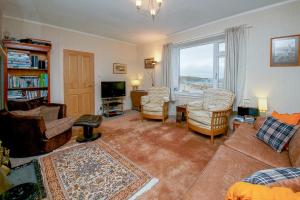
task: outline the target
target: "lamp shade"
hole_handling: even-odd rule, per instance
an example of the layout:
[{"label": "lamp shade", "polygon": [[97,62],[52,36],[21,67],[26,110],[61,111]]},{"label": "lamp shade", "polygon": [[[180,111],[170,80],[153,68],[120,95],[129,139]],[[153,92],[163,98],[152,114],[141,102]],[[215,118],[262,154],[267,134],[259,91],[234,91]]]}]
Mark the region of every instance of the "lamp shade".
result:
[{"label": "lamp shade", "polygon": [[139,86],[140,84],[140,80],[136,79],[132,80],[131,81],[131,85],[134,86]]},{"label": "lamp shade", "polygon": [[267,98],[258,98],[258,107],[261,112],[266,112],[268,109],[268,103]]}]

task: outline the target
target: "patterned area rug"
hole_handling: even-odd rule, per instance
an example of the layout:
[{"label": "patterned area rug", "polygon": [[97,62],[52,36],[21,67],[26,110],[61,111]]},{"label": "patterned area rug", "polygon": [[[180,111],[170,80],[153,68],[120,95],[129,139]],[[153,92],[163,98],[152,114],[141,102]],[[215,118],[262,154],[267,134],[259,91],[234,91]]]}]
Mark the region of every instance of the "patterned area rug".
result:
[{"label": "patterned area rug", "polygon": [[134,199],[148,190],[159,181],[148,174],[134,165],[134,164],[111,148],[105,143],[100,140],[95,141],[95,142],[69,147],[40,158],[41,168],[42,168],[49,199],[87,199],[91,200],[108,199]]}]

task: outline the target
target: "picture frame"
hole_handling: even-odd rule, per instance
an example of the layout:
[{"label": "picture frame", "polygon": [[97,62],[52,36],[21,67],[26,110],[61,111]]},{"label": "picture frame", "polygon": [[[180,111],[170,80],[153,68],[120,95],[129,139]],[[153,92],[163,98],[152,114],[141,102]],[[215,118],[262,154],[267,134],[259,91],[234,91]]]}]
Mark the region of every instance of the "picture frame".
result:
[{"label": "picture frame", "polygon": [[153,69],[155,66],[156,62],[153,56],[152,58],[150,58],[144,59],[145,70],[146,69]]},{"label": "picture frame", "polygon": [[299,66],[300,68],[300,35],[289,35],[291,36],[287,36],[271,38],[270,53],[270,66],[273,67],[294,67]]},{"label": "picture frame", "polygon": [[113,74],[127,74],[127,66],[126,64],[118,63],[113,63]]}]

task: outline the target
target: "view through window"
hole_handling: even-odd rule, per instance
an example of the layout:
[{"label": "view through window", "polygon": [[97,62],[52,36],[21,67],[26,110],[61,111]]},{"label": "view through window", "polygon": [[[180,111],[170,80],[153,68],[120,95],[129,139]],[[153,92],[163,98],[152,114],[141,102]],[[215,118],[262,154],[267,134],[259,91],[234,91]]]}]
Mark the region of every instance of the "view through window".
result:
[{"label": "view through window", "polygon": [[221,89],[224,85],[224,79],[225,57],[225,43],[220,41],[215,42],[210,42],[203,44],[195,45],[191,47],[180,48],[180,67],[179,90],[182,92],[188,92],[195,93],[203,90],[209,88],[215,88],[220,87]]}]

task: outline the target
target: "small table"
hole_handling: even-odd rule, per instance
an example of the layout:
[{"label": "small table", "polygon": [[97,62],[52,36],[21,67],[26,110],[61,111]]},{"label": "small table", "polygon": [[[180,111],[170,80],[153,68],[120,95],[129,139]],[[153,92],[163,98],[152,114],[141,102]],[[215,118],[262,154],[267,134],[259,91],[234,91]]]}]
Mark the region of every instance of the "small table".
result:
[{"label": "small table", "polygon": [[187,105],[179,105],[177,106],[176,107],[176,123],[180,123],[182,126],[182,123],[186,121],[187,114],[186,107],[187,109]]},{"label": "small table", "polygon": [[148,93],[146,91],[142,90],[133,90],[133,92],[132,90],[130,94],[131,98],[132,106],[132,110],[142,111],[141,110],[141,97],[147,95]]},{"label": "small table", "polygon": [[102,121],[102,116],[96,115],[84,115],[82,116],[76,120],[73,126],[82,126],[84,131],[83,135],[77,137],[76,141],[82,143],[80,142],[85,142],[92,141],[97,139],[102,136],[101,135],[100,133],[93,133],[93,128],[98,128],[100,125]]}]

